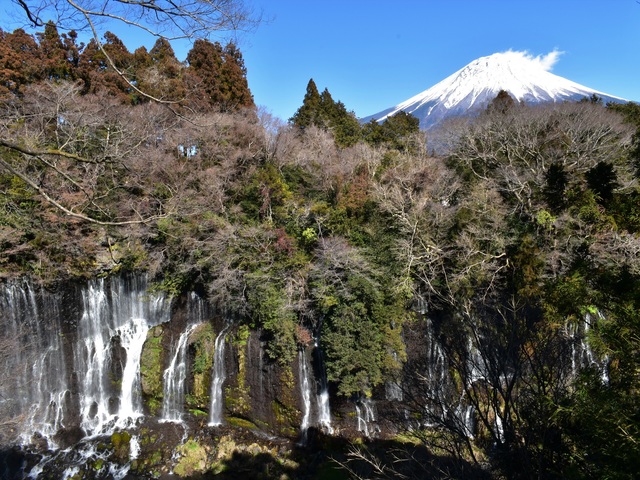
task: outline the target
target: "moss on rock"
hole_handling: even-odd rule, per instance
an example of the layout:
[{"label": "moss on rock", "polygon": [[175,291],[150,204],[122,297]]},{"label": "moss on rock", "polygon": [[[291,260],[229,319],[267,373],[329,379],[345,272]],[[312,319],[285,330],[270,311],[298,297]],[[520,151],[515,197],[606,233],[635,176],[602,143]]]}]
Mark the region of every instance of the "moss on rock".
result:
[{"label": "moss on rock", "polygon": [[249,327],[241,324],[232,340],[232,344],[237,349],[238,368],[238,372],[235,378],[235,385],[225,389],[225,405],[228,411],[235,415],[243,416],[249,414],[251,410],[250,388],[247,382],[247,343],[250,333]]},{"label": "moss on rock", "polygon": [[190,337],[189,352],[193,356],[192,361],[191,378],[189,382],[190,389],[186,397],[186,403],[189,409],[198,410],[206,410],[208,406],[210,392],[211,372],[213,365],[213,360],[215,341],[215,337],[213,326],[209,323],[205,323],[194,330]]},{"label": "moss on rock", "polygon": [[147,406],[152,414],[157,414],[162,404],[163,390],[163,353],[162,342],[164,330],[163,325],[159,325],[149,330],[148,334],[141,353],[140,366],[141,386],[143,395]]},{"label": "moss on rock", "polygon": [[112,456],[120,462],[128,461],[130,454],[130,448],[131,434],[126,431],[116,431],[111,436],[111,443],[113,448],[113,452]]},{"label": "moss on rock", "polygon": [[180,458],[174,469],[174,473],[182,477],[189,477],[195,474],[204,473],[207,468],[207,450],[194,439],[190,439],[184,444],[177,448]]}]

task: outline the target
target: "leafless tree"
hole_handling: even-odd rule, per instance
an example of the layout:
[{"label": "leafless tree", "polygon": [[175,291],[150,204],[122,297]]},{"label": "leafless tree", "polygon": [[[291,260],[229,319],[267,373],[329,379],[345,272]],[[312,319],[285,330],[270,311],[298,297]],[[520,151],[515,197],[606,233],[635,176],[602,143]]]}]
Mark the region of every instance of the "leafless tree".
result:
[{"label": "leafless tree", "polygon": [[100,27],[109,23],[120,23],[140,29],[154,36],[170,39],[185,38],[201,38],[222,32],[230,32],[255,26],[259,20],[254,17],[253,11],[241,0],[108,0],[104,1],[92,0],[11,0],[25,16],[28,23],[35,27],[42,27],[49,21],[53,21],[60,30],[90,30],[99,41]]},{"label": "leafless tree", "polygon": [[[65,214],[80,220],[105,225],[119,225],[146,222],[156,217],[159,212],[142,212],[132,205],[130,215],[114,217],[101,210],[96,193],[86,184],[91,173],[94,186],[106,177],[112,180],[128,169],[125,159],[134,157],[166,135],[167,123],[185,121],[185,117],[173,108],[174,102],[155,97],[149,92],[143,91],[120,70],[101,43],[105,30],[117,24],[125,25],[166,40],[199,38],[252,29],[262,20],[241,0],[106,0],[12,0],[17,10],[24,15],[25,23],[39,28],[52,20],[58,30],[86,31],[92,35],[111,69],[127,82],[132,90],[156,103],[165,105],[174,118],[158,120],[162,112],[145,113],[130,123],[123,119],[141,112],[140,108],[133,109],[125,115],[118,110],[111,99],[105,98],[95,105],[78,98],[78,86],[66,83],[32,88],[23,105],[3,119],[0,129],[0,168],[19,178],[47,202]],[[67,189],[83,200],[66,201],[43,181],[44,177],[56,177],[67,182]],[[122,185],[115,182],[113,187],[121,191],[135,189],[134,185]],[[94,126],[98,115],[102,131],[97,136]],[[100,140],[95,149],[86,149],[89,144]],[[10,102],[3,107],[10,110],[17,102]],[[24,119],[26,128],[15,128]],[[115,191],[110,189],[100,193],[106,195]],[[79,181],[78,171],[82,171],[83,181]],[[199,120],[189,118],[194,125]],[[193,145],[181,144],[183,149]]]}]

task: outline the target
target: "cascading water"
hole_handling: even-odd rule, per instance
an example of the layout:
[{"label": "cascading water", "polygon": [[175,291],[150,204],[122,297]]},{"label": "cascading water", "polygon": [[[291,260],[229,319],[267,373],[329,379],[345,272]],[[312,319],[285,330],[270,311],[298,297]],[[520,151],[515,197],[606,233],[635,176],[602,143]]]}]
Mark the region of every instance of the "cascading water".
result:
[{"label": "cascading water", "polygon": [[[599,359],[594,352],[589,344],[588,339],[589,331],[594,321],[592,314],[587,312],[584,317],[583,321],[579,323],[571,323],[566,326],[566,332],[571,344],[571,361],[572,379],[577,376],[581,368],[593,366],[600,370],[602,383],[605,384],[609,382],[608,371],[608,358]],[[601,320],[604,315],[599,311],[595,312]]]},{"label": "cascading water", "polygon": [[163,377],[163,396],[162,417],[160,421],[169,422],[182,422],[183,409],[185,392],[185,382],[187,370],[187,348],[189,336],[194,329],[200,325],[199,323],[188,326],[180,336],[177,343],[174,347],[170,364],[164,372]]},{"label": "cascading water", "polygon": [[306,356],[304,350],[300,350],[298,355],[299,365],[299,374],[301,395],[303,402],[303,415],[300,428],[302,435],[302,444],[306,443],[307,432],[310,425],[311,413],[311,383]]},{"label": "cascading water", "polygon": [[318,410],[319,418],[319,423],[325,433],[329,434],[333,434],[334,430],[331,424],[331,418],[329,398],[329,392],[325,382],[325,385],[321,385],[320,391],[317,397]]},{"label": "cascading water", "polygon": [[[2,336],[0,340],[11,353],[1,367],[3,380],[0,384],[0,407],[2,416],[21,420],[14,430],[21,432],[20,441],[24,444],[30,443],[34,434],[45,439],[49,448],[57,448],[56,434],[64,429],[80,427],[86,436],[109,432],[128,425],[142,413],[140,401],[140,355],[149,327],[170,320],[169,303],[162,294],[148,294],[145,277],[116,277],[92,281],[79,291],[69,290],[66,296],[56,295],[42,289],[37,290],[25,281],[10,283],[1,290],[0,301]],[[80,300],[80,308],[75,307]]]},{"label": "cascading water", "polygon": [[[140,356],[149,327],[168,321],[170,317],[169,304],[161,294],[152,295],[147,292],[146,282],[135,278],[128,281],[118,278],[112,280],[108,289],[104,279],[93,281],[82,294],[84,311],[78,325],[78,343],[74,349],[74,363],[79,379],[79,392],[82,428],[88,435],[108,433],[116,427],[121,428],[127,427],[142,414],[140,399]],[[120,388],[113,384],[112,375],[122,368]]]},{"label": "cascading water", "polygon": [[325,434],[333,434],[334,432],[331,423],[330,401],[328,384],[324,362],[323,352],[321,351],[319,340],[316,339],[315,347],[316,357],[318,365],[319,375],[319,382],[316,401],[318,410],[318,422]]},{"label": "cascading water", "polygon": [[228,325],[221,330],[215,340],[214,347],[214,356],[212,377],[211,386],[211,401],[209,422],[208,426],[220,426],[223,422],[223,407],[224,401],[223,388],[223,384],[226,378],[225,359],[226,334],[231,325]]},{"label": "cascading water", "polygon": [[357,430],[366,436],[369,437],[376,432],[376,427],[373,422],[376,422],[375,407],[373,400],[366,397],[361,397],[355,403],[357,422]]},{"label": "cascading water", "polygon": [[[20,433],[21,443],[29,443],[32,434],[36,432],[47,440],[50,446],[56,446],[52,439],[54,433],[65,425],[65,406],[69,399],[69,393],[66,380],[67,373],[62,342],[59,311],[56,298],[43,289],[36,290],[28,281],[21,281],[4,286],[0,293],[0,323],[2,330],[0,341],[0,414],[3,418],[24,419],[24,424],[12,426]],[[0,433],[0,440],[7,440],[4,435]]]},{"label": "cascading water", "polygon": [[303,402],[303,416],[301,424],[302,442],[306,442],[306,435],[308,428],[314,425],[320,426],[325,433],[330,434],[334,433],[331,424],[331,419],[328,387],[322,359],[322,352],[318,349],[316,344],[315,352],[320,373],[320,377],[318,381],[314,378],[313,371],[310,367],[311,360],[307,349],[300,350],[299,355],[299,373],[301,397]]}]

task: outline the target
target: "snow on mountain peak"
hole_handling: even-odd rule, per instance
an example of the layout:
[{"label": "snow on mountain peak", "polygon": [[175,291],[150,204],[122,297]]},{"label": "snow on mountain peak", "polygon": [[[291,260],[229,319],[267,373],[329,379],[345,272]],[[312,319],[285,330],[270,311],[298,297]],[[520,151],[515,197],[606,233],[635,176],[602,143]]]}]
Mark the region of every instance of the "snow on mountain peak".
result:
[{"label": "snow on mountain peak", "polygon": [[485,108],[492,99],[503,89],[517,100],[527,103],[555,102],[590,97],[594,94],[606,101],[625,102],[626,100],[594,90],[549,72],[558,60],[562,52],[555,50],[545,55],[533,56],[529,52],[509,50],[476,59],[464,67],[427,90],[395,106],[363,119],[364,123],[371,119],[382,122],[389,116],[402,111],[412,114],[420,119],[421,128],[428,129],[448,117],[466,114]]}]

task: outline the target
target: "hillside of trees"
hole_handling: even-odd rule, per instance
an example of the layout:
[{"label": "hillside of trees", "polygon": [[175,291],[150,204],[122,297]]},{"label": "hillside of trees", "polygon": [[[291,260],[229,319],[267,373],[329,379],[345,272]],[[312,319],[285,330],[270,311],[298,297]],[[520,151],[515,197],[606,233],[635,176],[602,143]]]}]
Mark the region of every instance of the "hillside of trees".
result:
[{"label": "hillside of trees", "polygon": [[[49,286],[64,278],[84,278],[136,270],[149,271],[159,288],[175,293],[196,289],[221,311],[265,335],[270,360],[287,364],[319,331],[325,353],[328,379],[341,397],[367,396],[385,381],[403,379],[414,425],[388,451],[356,443],[345,462],[354,478],[423,478],[420,457],[411,455],[416,444],[458,466],[472,464],[496,478],[636,478],[640,460],[640,173],[640,105],[603,105],[595,99],[533,108],[500,100],[475,119],[460,119],[442,127],[437,156],[415,118],[402,112],[381,123],[360,124],[353,113],[310,80],[299,110],[285,125],[255,107],[238,47],[198,40],[182,63],[165,40],[131,53],[115,35],[105,34],[104,46],[119,74],[93,42],[78,44],[75,33],[60,34],[51,23],[34,37],[21,30],[0,33],[0,273],[4,279],[28,275]],[[475,408],[477,429],[472,437],[455,420],[431,419],[428,412],[447,409],[450,397],[420,381],[424,365],[408,362],[407,332],[432,321],[459,391]],[[581,327],[595,359],[567,376],[567,338]],[[475,381],[469,351],[479,352],[484,381]],[[502,420],[501,430],[494,429],[497,413]]]}]

